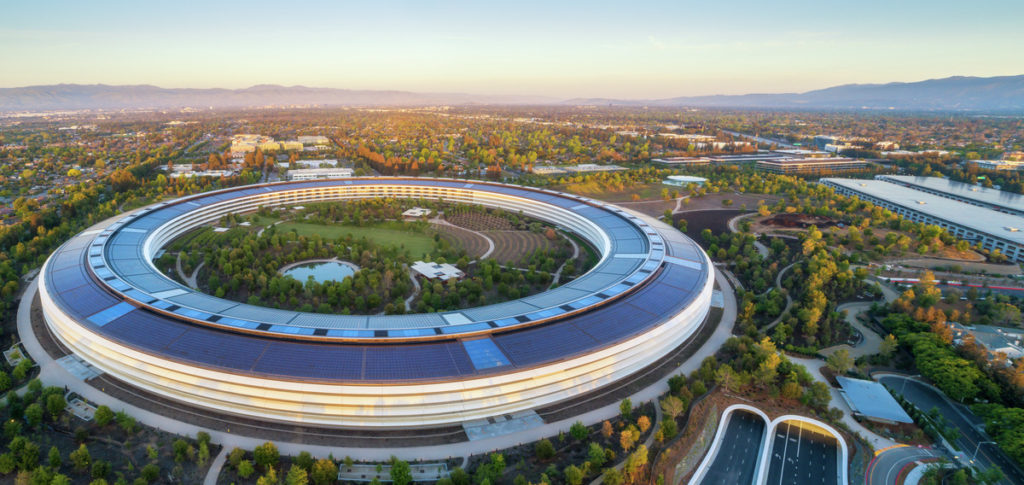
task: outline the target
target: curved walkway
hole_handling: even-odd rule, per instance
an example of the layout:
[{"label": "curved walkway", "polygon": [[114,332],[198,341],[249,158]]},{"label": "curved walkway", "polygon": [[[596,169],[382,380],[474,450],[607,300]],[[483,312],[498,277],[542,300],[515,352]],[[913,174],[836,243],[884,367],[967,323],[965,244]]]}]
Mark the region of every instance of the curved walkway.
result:
[{"label": "curved walkway", "polygon": [[549,288],[559,283],[561,274],[566,264],[571,261],[574,261],[578,258],[580,251],[579,245],[570,237],[559,231],[558,234],[568,241],[573,246],[573,252],[572,256],[561,264],[552,278],[552,282]]},{"label": "curved walkway", "polygon": [[[781,322],[791,308],[793,303],[792,297],[787,290],[784,294],[786,298],[786,305],[777,318],[765,327],[761,329],[762,332],[766,332],[773,328]],[[798,262],[793,262],[780,270],[776,277],[775,286],[778,291],[785,291],[782,287],[781,281],[783,274]]]},{"label": "curved walkway", "polygon": [[[33,280],[26,289],[17,313],[17,327],[26,351],[40,367],[40,379],[47,385],[64,386],[95,403],[109,406],[116,411],[124,411],[137,418],[139,422],[155,428],[182,435],[194,436],[200,431],[208,431],[213,441],[229,449],[236,447],[251,450],[267,440],[260,438],[207,429],[190,423],[173,419],[115,398],[75,377],[53,359],[42,347],[31,328],[31,307],[38,288],[38,280]],[[566,431],[577,419],[588,426],[619,415],[619,404],[616,402],[577,416],[514,433],[481,440],[430,446],[371,448],[313,445],[289,442],[276,442],[282,455],[295,455],[305,450],[318,457],[335,456],[350,456],[356,459],[372,461],[386,461],[393,455],[406,460],[429,460],[444,459],[502,449],[556,435],[561,431]],[[715,273],[725,301],[721,322],[709,338],[690,358],[677,368],[675,373],[689,373],[699,368],[703,359],[714,354],[731,335],[736,315],[736,301],[729,285],[720,272]],[[636,404],[655,400],[668,390],[667,376],[628,397]]]}]

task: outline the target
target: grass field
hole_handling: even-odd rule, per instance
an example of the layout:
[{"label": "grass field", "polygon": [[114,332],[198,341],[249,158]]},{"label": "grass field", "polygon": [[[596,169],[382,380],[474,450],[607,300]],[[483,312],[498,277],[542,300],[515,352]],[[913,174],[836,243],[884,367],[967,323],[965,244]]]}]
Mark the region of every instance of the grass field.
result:
[{"label": "grass field", "polygon": [[309,236],[318,234],[327,239],[334,239],[349,234],[356,238],[364,237],[381,245],[399,246],[408,249],[411,256],[417,258],[434,251],[435,243],[431,233],[423,233],[379,225],[358,227],[359,226],[328,225],[294,222],[285,222],[275,227],[280,233],[294,230],[300,235]]}]

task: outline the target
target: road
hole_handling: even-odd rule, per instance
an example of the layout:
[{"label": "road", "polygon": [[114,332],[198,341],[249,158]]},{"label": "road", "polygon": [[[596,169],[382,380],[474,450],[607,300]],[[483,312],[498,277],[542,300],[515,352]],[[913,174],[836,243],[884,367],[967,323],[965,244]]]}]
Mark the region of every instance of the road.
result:
[{"label": "road", "polygon": [[838,444],[835,438],[788,422],[778,424],[775,434],[767,479],[767,485],[825,485],[836,484],[838,479]]},{"label": "road", "polygon": [[867,485],[892,485],[896,483],[897,478],[902,470],[908,466],[920,460],[937,459],[945,455],[929,448],[920,448],[912,446],[899,446],[886,449],[877,454],[868,465],[865,475],[865,481]]},{"label": "road", "polygon": [[749,412],[738,410],[733,412],[729,420],[725,433],[721,438],[721,445],[717,448],[715,457],[701,481],[701,485],[722,484],[752,484],[757,470],[757,462],[761,447],[766,425],[762,418]]},{"label": "road", "polygon": [[936,407],[948,424],[954,426],[959,430],[960,436],[954,443],[961,451],[953,453],[962,457],[964,462],[969,462],[977,448],[977,464],[986,468],[996,464],[1008,478],[998,483],[1007,484],[1024,484],[1024,473],[1012,463],[1008,457],[993,444],[978,444],[992,439],[979,430],[982,421],[960,405],[952,402],[938,390],[928,385],[907,377],[892,375],[879,375],[876,380],[889,386],[924,412]]}]

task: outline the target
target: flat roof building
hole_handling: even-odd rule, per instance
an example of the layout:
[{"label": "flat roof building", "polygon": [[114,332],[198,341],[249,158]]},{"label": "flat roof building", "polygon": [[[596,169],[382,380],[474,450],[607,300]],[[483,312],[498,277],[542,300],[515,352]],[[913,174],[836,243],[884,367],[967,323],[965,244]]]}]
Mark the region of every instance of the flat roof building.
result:
[{"label": "flat roof building", "polygon": [[882,180],[868,180],[833,178],[821,178],[818,183],[835,189],[838,194],[856,197],[887,209],[911,221],[941,226],[960,239],[981,243],[983,248],[990,251],[997,249],[1011,261],[1018,262],[1024,261],[1024,217],[975,206],[962,202]]},{"label": "flat roof building", "polygon": [[974,185],[937,177],[902,176],[894,175],[879,175],[874,178],[929,193],[935,195],[1019,216],[1024,216],[1024,196],[991,188]]},{"label": "flat roof building", "polygon": [[980,169],[1001,171],[1004,170],[1019,170],[1024,169],[1024,161],[1010,160],[970,160],[966,161],[966,165],[974,166]]},{"label": "flat roof building", "polygon": [[310,169],[301,169],[289,170],[287,174],[288,180],[293,180],[297,181],[353,177],[353,169],[349,168],[312,168]]},{"label": "flat roof building", "polygon": [[841,388],[840,394],[850,407],[853,413],[873,421],[889,424],[914,422],[911,418],[884,386],[877,382],[873,381],[836,376]]},{"label": "flat roof building", "polygon": [[429,262],[417,261],[410,267],[415,273],[429,280],[436,280],[447,281],[451,279],[460,279],[466,275],[455,266],[448,263],[439,264],[435,262]]},{"label": "flat roof building", "polygon": [[651,162],[665,165],[682,166],[708,166],[712,161],[706,157],[668,157],[666,158],[655,158],[651,160]]},{"label": "flat roof building", "polygon": [[830,158],[784,158],[772,160],[756,161],[756,169],[770,173],[785,174],[818,175],[865,171],[869,164],[864,161],[841,157],[834,157]]},{"label": "flat roof building", "polygon": [[666,185],[685,187],[692,183],[698,186],[702,186],[706,183],[708,179],[702,177],[679,175],[668,176],[662,183]]}]

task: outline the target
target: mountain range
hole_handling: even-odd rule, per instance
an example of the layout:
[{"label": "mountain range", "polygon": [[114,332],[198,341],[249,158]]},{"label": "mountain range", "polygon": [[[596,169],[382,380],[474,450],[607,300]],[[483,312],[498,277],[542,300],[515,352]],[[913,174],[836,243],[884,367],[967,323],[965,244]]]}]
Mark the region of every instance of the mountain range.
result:
[{"label": "mountain range", "polygon": [[898,82],[883,84],[851,84],[798,93],[695,96],[655,99],[580,98],[565,100],[534,96],[478,95],[455,93],[422,93],[403,91],[357,90],[295,86],[259,85],[243,89],[175,89],[146,85],[119,86],[66,84],[9,88],[0,88],[0,111],[29,111],[99,109],[110,110],[141,108],[173,109],[186,107],[199,108],[229,108],[301,105],[336,106],[419,106],[442,105],[577,105],[787,109],[832,110],[883,110],[1024,112],[1024,75],[992,77],[952,77],[914,82]]}]

